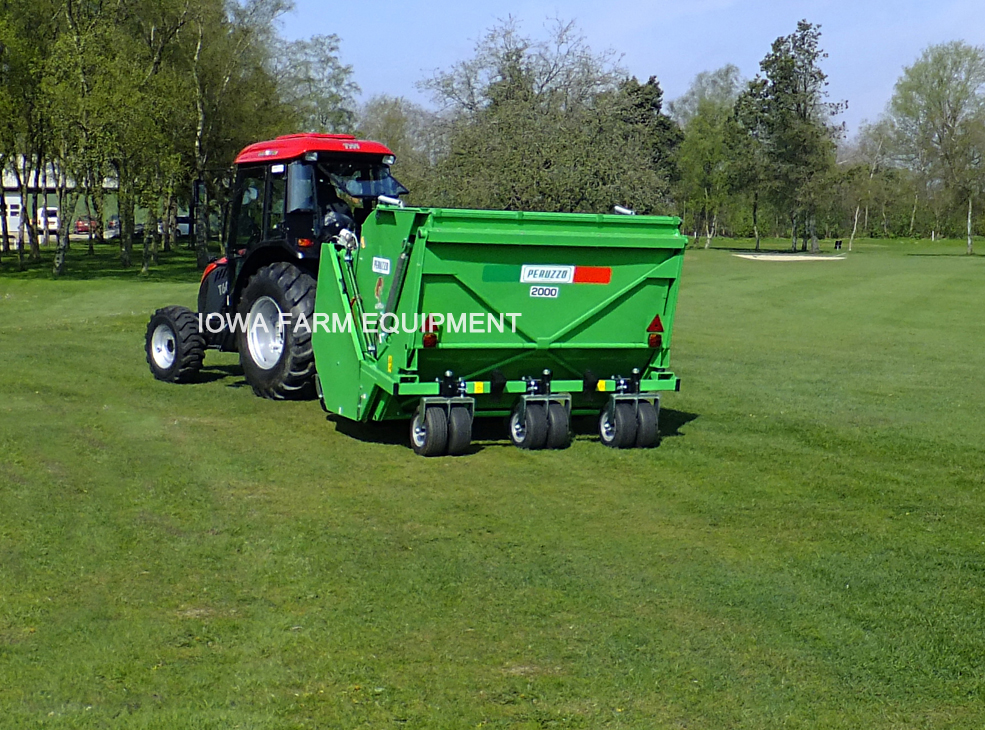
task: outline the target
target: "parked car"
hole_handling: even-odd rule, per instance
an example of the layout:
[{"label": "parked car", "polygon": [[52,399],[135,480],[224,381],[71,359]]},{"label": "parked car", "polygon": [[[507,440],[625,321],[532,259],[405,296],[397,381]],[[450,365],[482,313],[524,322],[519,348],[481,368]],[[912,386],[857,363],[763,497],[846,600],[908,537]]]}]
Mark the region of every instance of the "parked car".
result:
[{"label": "parked car", "polygon": [[[191,218],[188,216],[176,216],[176,233],[177,237],[186,237],[190,234],[191,224]],[[164,222],[159,219],[158,222],[158,233],[163,235],[164,229]]]},{"label": "parked car", "polygon": [[77,219],[75,223],[74,230],[76,234],[86,234],[92,231],[98,230],[101,221],[94,217],[83,217]]},{"label": "parked car", "polygon": [[58,228],[58,209],[53,207],[43,207],[38,209],[37,216],[37,226],[40,233],[46,230],[53,232],[57,232]]},{"label": "parked car", "polygon": [[[121,235],[120,220],[118,215],[112,215],[109,219],[104,237],[108,239],[118,238]],[[134,237],[139,237],[143,236],[145,228],[145,224],[141,223],[134,223],[134,229],[133,233]]]}]

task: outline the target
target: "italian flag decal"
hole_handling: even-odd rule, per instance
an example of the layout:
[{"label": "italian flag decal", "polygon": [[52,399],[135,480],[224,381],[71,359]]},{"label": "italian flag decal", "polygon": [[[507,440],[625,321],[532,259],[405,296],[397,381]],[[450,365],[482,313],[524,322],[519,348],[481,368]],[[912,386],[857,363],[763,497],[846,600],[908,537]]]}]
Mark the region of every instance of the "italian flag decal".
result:
[{"label": "italian flag decal", "polygon": [[612,271],[611,267],[538,264],[510,265],[492,265],[483,266],[482,281],[489,282],[517,283],[550,285],[567,284],[599,284],[606,285],[611,282]]}]

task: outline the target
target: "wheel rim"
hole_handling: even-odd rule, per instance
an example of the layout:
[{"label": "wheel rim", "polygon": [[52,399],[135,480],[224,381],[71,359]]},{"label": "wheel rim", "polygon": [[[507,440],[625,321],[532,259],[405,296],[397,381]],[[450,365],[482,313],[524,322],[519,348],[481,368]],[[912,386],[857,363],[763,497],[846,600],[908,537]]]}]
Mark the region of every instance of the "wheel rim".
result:
[{"label": "wheel rim", "polygon": [[607,413],[604,413],[600,420],[600,434],[603,440],[609,442],[613,441],[615,437],[615,425],[612,419],[610,419]]},{"label": "wheel rim", "polygon": [[514,412],[511,416],[510,423],[510,427],[514,442],[520,443],[525,439],[527,430],[524,420],[520,419],[518,413]]},{"label": "wheel rim", "polygon": [[167,370],[171,368],[175,361],[176,357],[176,340],[175,335],[171,327],[166,324],[160,324],[155,329],[152,335],[151,344],[151,354],[155,364],[162,370]]},{"label": "wheel rim", "polygon": [[276,302],[268,296],[263,296],[255,301],[249,311],[248,318],[247,344],[252,359],[257,366],[265,370],[271,369],[279,362],[284,349],[285,331],[281,317],[282,311]]},{"label": "wheel rim", "polygon": [[420,413],[416,413],[413,420],[412,429],[412,438],[415,445],[419,448],[423,447],[426,441],[427,433],[424,423],[424,419],[421,417]]}]

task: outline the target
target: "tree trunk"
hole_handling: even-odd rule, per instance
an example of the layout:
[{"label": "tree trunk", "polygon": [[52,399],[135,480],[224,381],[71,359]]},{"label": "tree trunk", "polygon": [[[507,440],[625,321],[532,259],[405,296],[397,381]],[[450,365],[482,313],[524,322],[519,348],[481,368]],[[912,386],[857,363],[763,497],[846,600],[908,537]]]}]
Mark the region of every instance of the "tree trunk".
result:
[{"label": "tree trunk", "polygon": [[792,240],[792,244],[791,251],[796,253],[797,247],[797,224],[798,222],[796,212],[791,217]]},{"label": "tree trunk", "polygon": [[204,192],[204,180],[199,186],[200,194],[196,202],[195,229],[195,241],[196,259],[199,270],[203,270],[209,264],[208,241],[208,210]]},{"label": "tree trunk", "polygon": [[[39,162],[41,166],[41,172],[42,206],[44,213],[43,219],[44,227],[42,232],[45,248],[49,248],[51,244],[50,237],[50,231],[47,214],[48,204],[48,190],[49,186],[47,164],[45,161],[41,160],[39,155]],[[60,217],[62,212],[60,206],[58,212]]]},{"label": "tree trunk", "polygon": [[915,218],[917,207],[918,201],[918,197],[915,193],[914,202],[911,213],[911,217],[909,229],[909,237],[912,238],[913,236],[915,224]]},{"label": "tree trunk", "polygon": [[134,212],[134,203],[132,193],[130,188],[131,182],[125,174],[118,167],[118,206],[119,210],[121,265],[125,268],[132,266],[132,248],[134,228],[133,224]]},{"label": "tree trunk", "polygon": [[0,188],[0,230],[0,235],[2,235],[2,245],[0,245],[0,255],[9,253],[8,206],[7,208],[6,193]]},{"label": "tree trunk", "polygon": [[20,192],[20,215],[18,223],[18,233],[16,242],[16,246],[18,255],[18,270],[22,272],[24,260],[23,254],[26,219],[26,186],[21,172],[15,164],[14,169],[14,173],[18,188]]},{"label": "tree trunk", "polygon": [[[150,265],[157,265],[158,241],[158,228],[156,220],[157,216],[153,214],[145,225],[143,244],[142,274],[148,274]],[[157,211],[155,206],[160,205],[159,201],[149,208],[149,212],[153,213]]]},{"label": "tree trunk", "polygon": [[973,199],[971,194],[969,194],[967,224],[967,255],[973,255],[972,225],[972,205]]},{"label": "tree trunk", "polygon": [[857,205],[855,210],[854,217],[853,226],[849,241],[848,251],[851,252],[854,239],[856,234],[859,215],[860,209],[860,205]]},{"label": "tree trunk", "polygon": [[172,228],[172,217],[171,212],[173,197],[172,191],[169,185],[164,202],[162,220],[163,248],[164,252],[170,252],[171,248]]},{"label": "tree trunk", "polygon": [[92,203],[94,211],[94,215],[97,220],[97,226],[95,234],[96,242],[103,245],[105,242],[104,232],[106,220],[104,220],[105,212],[105,193],[101,180],[99,180],[93,194]]},{"label": "tree trunk", "polygon": [[85,196],[86,212],[88,223],[87,229],[88,243],[88,255],[94,255],[94,247],[93,243],[94,239],[93,226],[93,217],[94,219],[93,209],[91,203],[91,189]]},{"label": "tree trunk", "polygon": [[760,251],[760,235],[758,225],[758,191],[754,192],[752,213],[754,232],[756,241],[755,250]]},{"label": "tree trunk", "polygon": [[[36,227],[39,195],[38,190],[40,183],[40,173],[37,165],[34,170],[35,188],[35,192],[33,196],[33,213],[28,222],[28,227],[32,234],[29,238],[30,252],[30,261],[37,262],[41,261],[40,244],[40,232]],[[39,154],[37,162],[38,165],[43,164]]]},{"label": "tree trunk", "polygon": [[815,254],[820,252],[820,248],[817,236],[816,221],[816,214],[811,213],[810,219],[811,249],[811,253]]},{"label": "tree trunk", "polygon": [[59,214],[57,236],[57,247],[52,272],[55,277],[59,276],[64,272],[66,253],[68,249],[69,239],[68,234],[69,216],[64,214],[67,207],[67,181],[63,172],[59,172],[57,183],[57,202]]},{"label": "tree trunk", "polygon": [[864,211],[864,217],[863,228],[864,232],[869,233],[869,205],[870,204],[866,203]]}]

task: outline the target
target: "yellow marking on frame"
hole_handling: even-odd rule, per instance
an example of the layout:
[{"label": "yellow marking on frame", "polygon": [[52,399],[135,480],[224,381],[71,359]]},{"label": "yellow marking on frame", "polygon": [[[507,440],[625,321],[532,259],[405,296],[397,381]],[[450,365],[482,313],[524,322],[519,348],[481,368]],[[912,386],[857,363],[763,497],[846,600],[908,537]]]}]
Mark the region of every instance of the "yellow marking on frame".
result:
[{"label": "yellow marking on frame", "polygon": [[393,365],[393,359],[392,355],[388,355],[387,366],[387,371],[388,373],[392,373]]},{"label": "yellow marking on frame", "polygon": [[474,382],[474,394],[480,394],[484,393],[484,382]]},{"label": "yellow marking on frame", "polygon": [[606,390],[606,381],[602,380],[600,380],[597,384],[597,390],[600,392],[605,392]]}]

